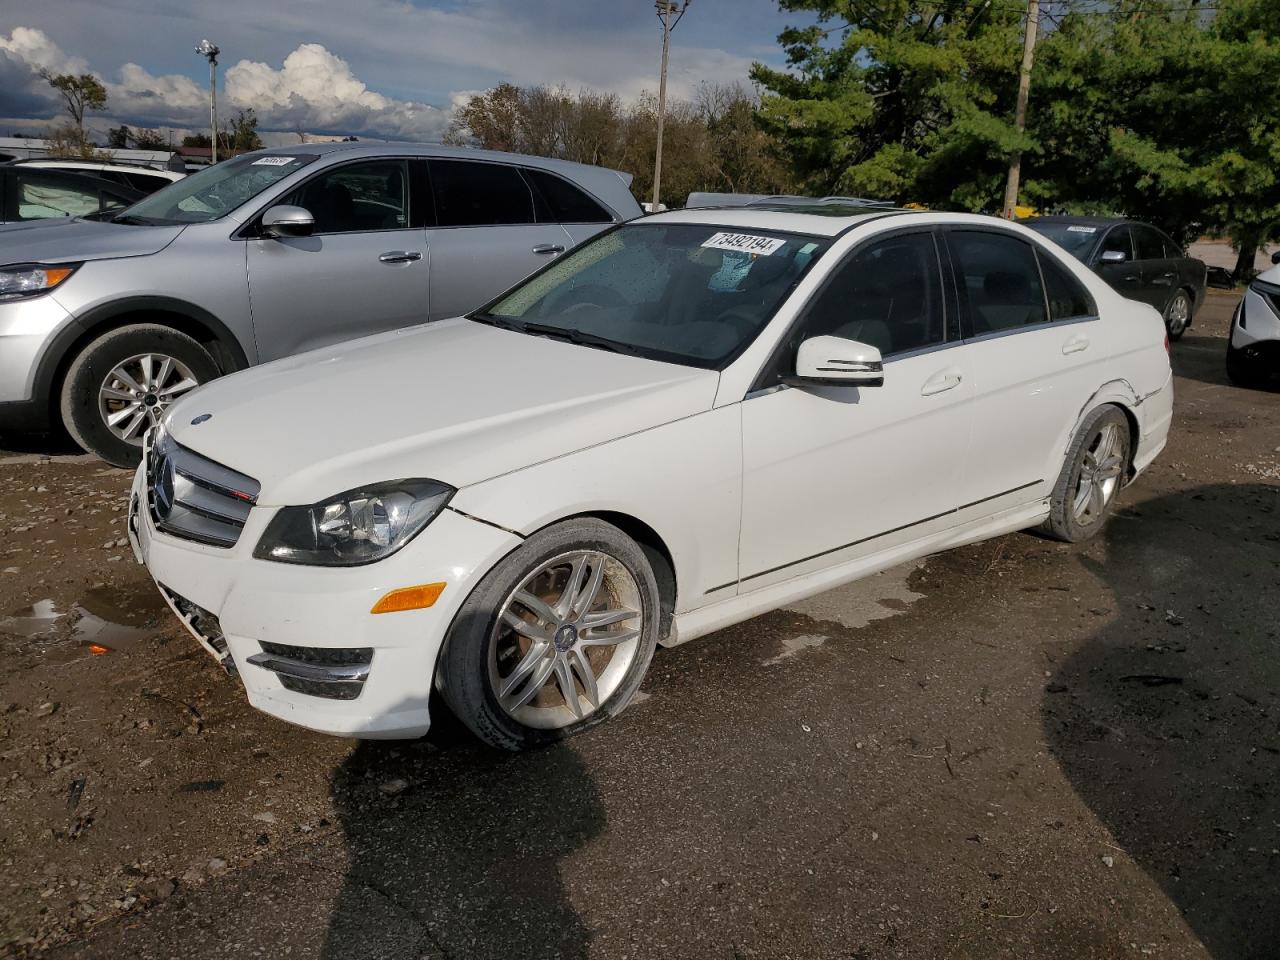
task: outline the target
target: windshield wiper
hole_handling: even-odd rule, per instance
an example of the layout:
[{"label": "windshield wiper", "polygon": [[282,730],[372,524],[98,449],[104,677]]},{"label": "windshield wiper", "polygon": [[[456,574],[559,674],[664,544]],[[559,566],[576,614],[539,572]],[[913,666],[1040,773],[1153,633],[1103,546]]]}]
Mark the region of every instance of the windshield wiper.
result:
[{"label": "windshield wiper", "polygon": [[636,353],[635,348],[623,343],[578,330],[527,322],[522,325],[523,332],[555,339],[560,339],[578,345],[591,347],[619,353]]},{"label": "windshield wiper", "polygon": [[122,214],[110,218],[108,222],[129,225],[156,225],[156,221],[149,218],[134,215]]}]

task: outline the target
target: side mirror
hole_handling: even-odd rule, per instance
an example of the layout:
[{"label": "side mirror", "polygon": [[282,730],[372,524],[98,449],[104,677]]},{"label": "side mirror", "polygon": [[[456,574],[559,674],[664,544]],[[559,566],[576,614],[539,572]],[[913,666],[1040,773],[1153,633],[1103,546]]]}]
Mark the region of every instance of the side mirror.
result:
[{"label": "side mirror", "polygon": [[312,235],[315,225],[314,217],[308,210],[299,206],[285,205],[275,205],[264,211],[261,222],[263,235],[277,239],[293,237],[304,237]]},{"label": "side mirror", "polygon": [[1272,264],[1280,264],[1280,249],[1271,254],[1270,260]]},{"label": "side mirror", "polygon": [[1100,257],[1101,264],[1118,264],[1126,262],[1128,258],[1124,252],[1119,250],[1105,250]]},{"label": "side mirror", "polygon": [[884,381],[881,353],[877,347],[840,337],[827,335],[810,338],[802,342],[797,353],[795,375],[783,377],[783,382],[796,386],[882,386]]}]

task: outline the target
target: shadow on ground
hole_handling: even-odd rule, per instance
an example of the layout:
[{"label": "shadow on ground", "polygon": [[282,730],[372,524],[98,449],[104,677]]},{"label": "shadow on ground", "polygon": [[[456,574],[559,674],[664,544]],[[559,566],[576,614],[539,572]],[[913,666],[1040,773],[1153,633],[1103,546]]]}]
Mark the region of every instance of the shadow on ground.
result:
[{"label": "shadow on ground", "polygon": [[1275,957],[1280,944],[1280,652],[1280,616],[1259,616],[1260,611],[1280,611],[1280,486],[1220,485],[1197,488],[1141,504],[1142,516],[1164,514],[1173,523],[1113,522],[1107,530],[1107,562],[1093,571],[1114,590],[1118,608],[1107,626],[1063,663],[1049,683],[1043,715],[1047,741],[1076,791],[1108,828],[1121,846],[1163,889],[1216,960]]},{"label": "shadow on ground", "polygon": [[[559,872],[560,862],[604,828],[605,817],[595,786],[575,751],[563,744],[517,756],[482,747],[452,727],[443,704],[433,704],[433,743],[406,744],[363,742],[335,774],[332,793],[344,831],[350,866],[334,905],[322,957],[332,960],[361,956],[441,956],[479,958],[586,958],[590,935],[568,900]],[[402,789],[390,803],[386,793]]]}]

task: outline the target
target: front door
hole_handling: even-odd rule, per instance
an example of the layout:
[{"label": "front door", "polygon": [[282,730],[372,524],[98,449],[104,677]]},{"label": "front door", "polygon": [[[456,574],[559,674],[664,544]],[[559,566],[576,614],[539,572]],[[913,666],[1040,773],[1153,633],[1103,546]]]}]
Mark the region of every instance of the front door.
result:
[{"label": "front door", "polygon": [[304,238],[247,240],[247,269],[254,324],[260,358],[264,361],[395,328],[426,322],[429,312],[429,266],[426,231],[413,225],[407,160],[380,159],[340,165],[321,172],[278,202],[305,207],[315,218],[314,234]]},{"label": "front door", "polygon": [[[1111,228],[1102,241],[1096,254],[1095,267],[1096,271],[1109,285],[1126,298],[1141,300],[1143,296],[1141,268],[1135,261],[1131,227],[1127,223]],[[1105,262],[1100,258],[1109,251],[1123,254],[1124,260],[1117,263]]]},{"label": "front door", "polygon": [[778,372],[791,371],[799,342],[812,336],[835,335],[876,346],[884,358],[884,385],[877,387],[783,387],[750,395],[742,404],[744,475],[739,591],[745,592],[928,535],[951,524],[969,438],[969,385],[958,343],[948,330],[948,314],[934,236],[930,230],[916,230],[874,240],[838,265],[788,338]]},{"label": "front door", "polygon": [[504,163],[434,159],[428,161],[436,208],[435,227],[430,232],[432,288],[431,319],[440,319],[462,315],[482,306],[568,249],[574,240],[558,222],[538,222],[532,189],[518,168]]}]

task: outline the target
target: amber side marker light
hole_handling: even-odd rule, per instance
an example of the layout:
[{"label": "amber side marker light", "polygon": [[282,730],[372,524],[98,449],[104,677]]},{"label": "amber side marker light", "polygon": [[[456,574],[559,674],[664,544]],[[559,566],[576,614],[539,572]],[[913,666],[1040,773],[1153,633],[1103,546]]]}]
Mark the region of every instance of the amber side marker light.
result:
[{"label": "amber side marker light", "polygon": [[447,585],[443,581],[429,584],[400,588],[389,592],[376,602],[371,610],[372,614],[398,612],[432,607]]}]

